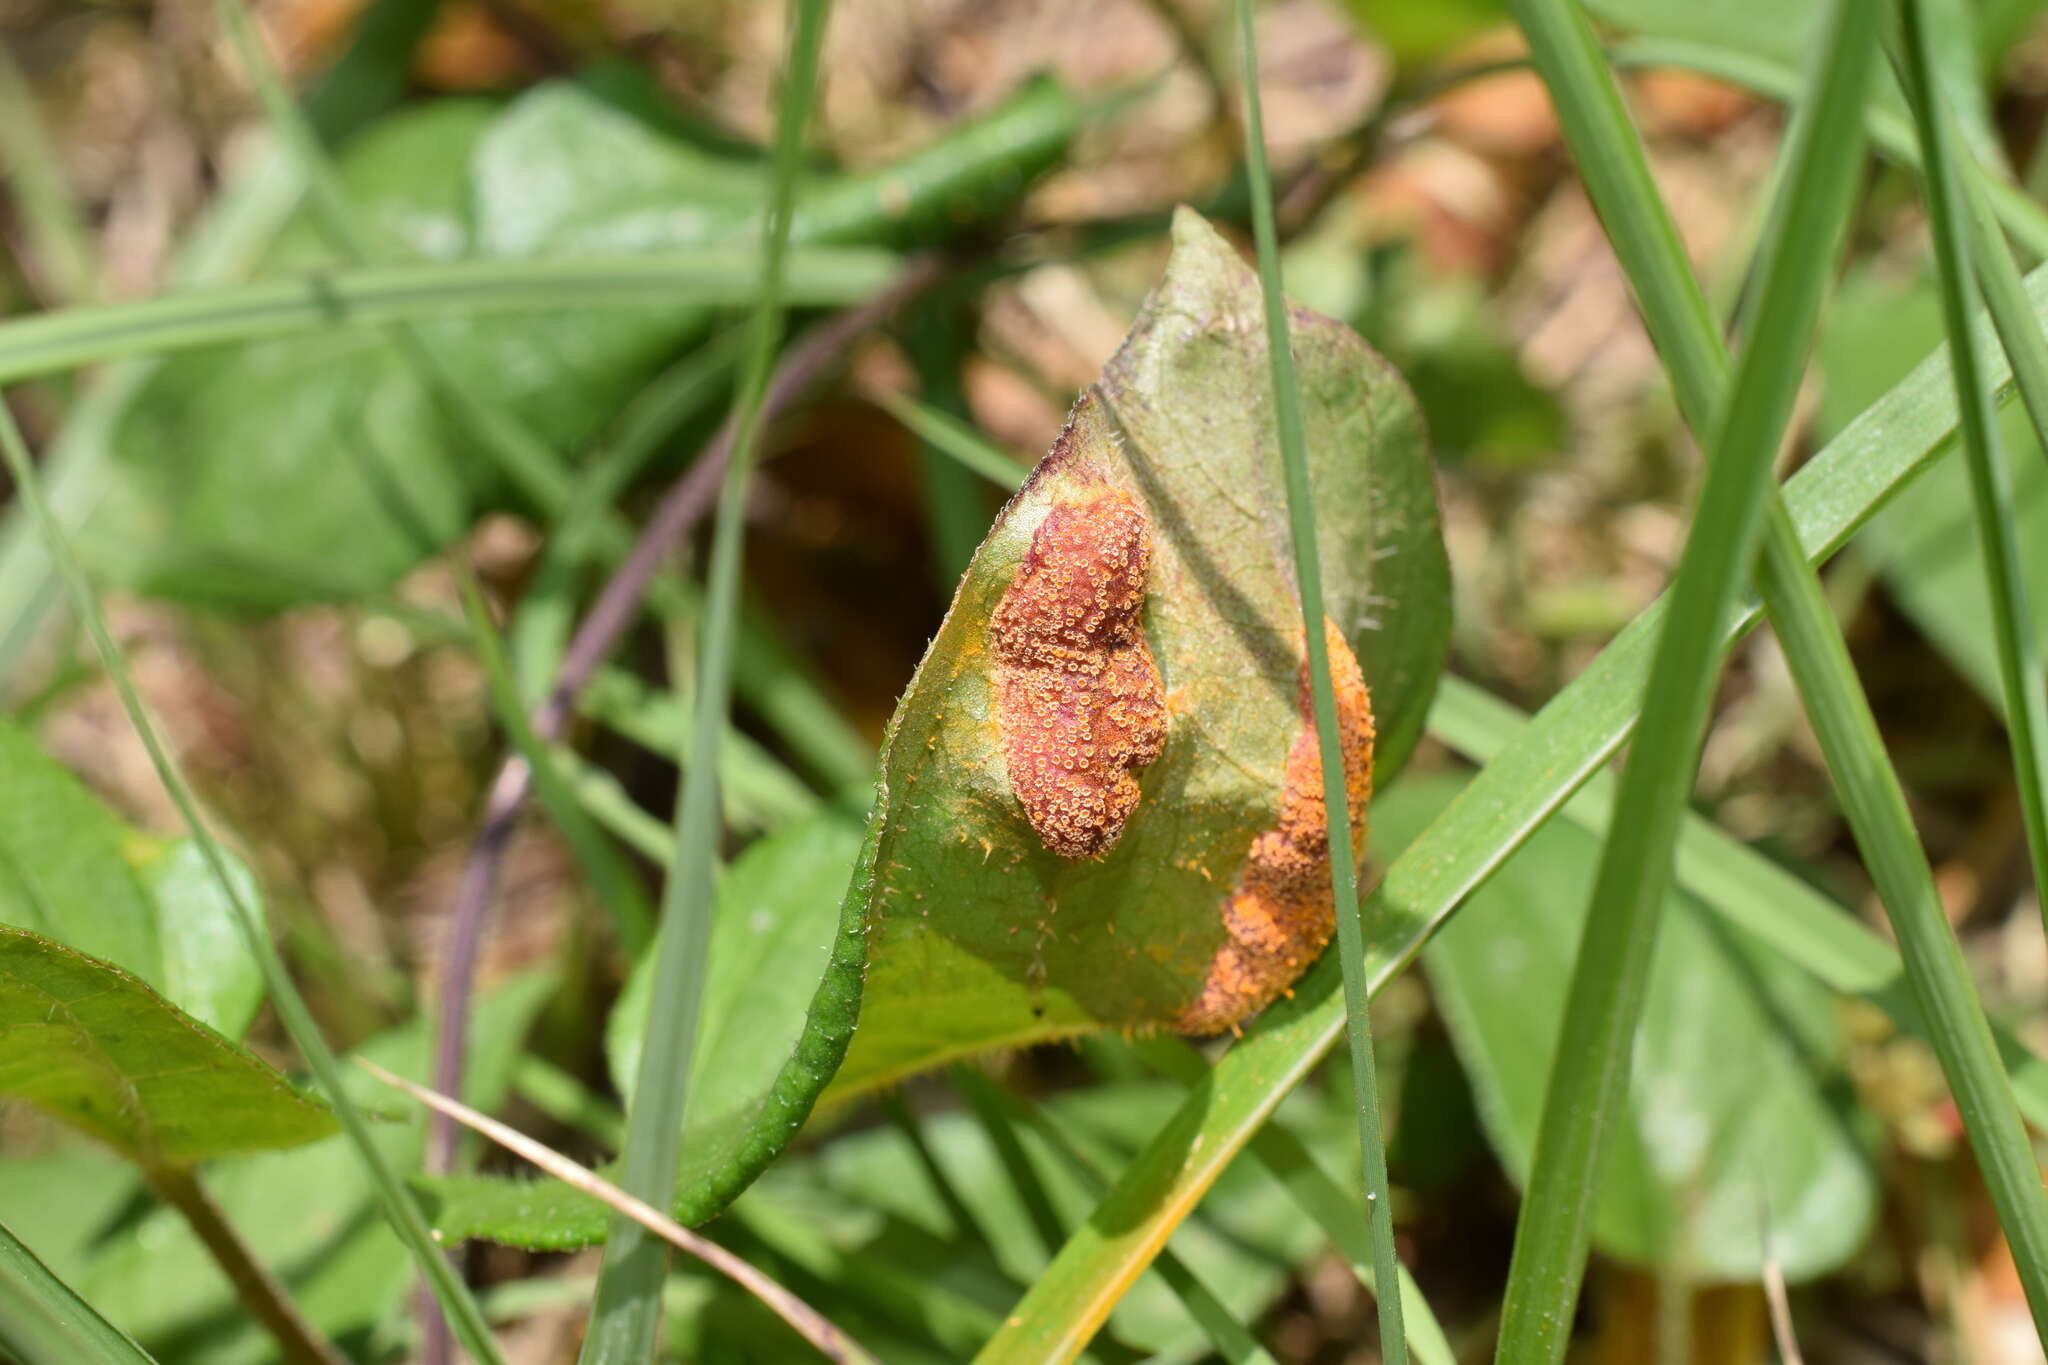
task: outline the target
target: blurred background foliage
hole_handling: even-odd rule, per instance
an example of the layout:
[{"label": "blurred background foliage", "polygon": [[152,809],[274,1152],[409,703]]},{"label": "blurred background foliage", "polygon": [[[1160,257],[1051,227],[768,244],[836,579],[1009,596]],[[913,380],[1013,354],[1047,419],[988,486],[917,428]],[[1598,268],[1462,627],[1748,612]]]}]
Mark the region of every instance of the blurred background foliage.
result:
[{"label": "blurred background foliage", "polygon": [[[450,903],[500,745],[444,553],[457,541],[530,646],[602,581],[588,566],[559,581],[543,556],[554,508],[484,457],[378,331],[318,331],[14,385],[8,399],[70,497],[138,680],[267,893],[274,924],[332,1039],[416,1072]],[[911,392],[1025,461],[1044,451],[1162,268],[1166,209],[1183,200],[1241,228],[1243,197],[1226,11],[1211,0],[840,0],[834,11],[798,244],[946,253],[947,281],[772,429],[750,512],[746,588],[751,623],[864,743],[875,743],[1000,495],[919,442],[877,397]],[[1533,710],[1664,586],[1700,467],[1503,6],[1490,0],[1278,0],[1258,20],[1291,295],[1358,328],[1409,377],[1430,427],[1457,597],[1450,671]],[[1599,1210],[1586,1360],[1769,1360],[1761,1279],[1785,1274],[1808,1361],[2039,1360],[2022,1301],[1939,1074],[1925,1046],[1679,905],[1638,1056],[1633,1130]],[[734,0],[266,0],[253,8],[376,238],[404,257],[532,259],[751,241],[783,30],[781,6]],[[988,1061],[1002,1092],[1036,1099],[1056,1134],[991,1121],[980,1067],[829,1114],[713,1230],[894,1362],[969,1356],[1093,1202],[1058,1143],[1114,1170],[1180,1096],[1115,1037]],[[206,0],[0,0],[1,308],[9,315],[334,264],[307,221]],[[1534,841],[1376,1005],[1403,1254],[1455,1341],[1489,1340],[1545,1064],[1595,844],[1562,823]],[[2048,1047],[2048,959],[2001,737],[1991,635],[1961,466],[1946,461],[1907,488],[1825,575],[1989,1009]],[[708,438],[725,406],[735,312],[578,310],[436,322],[421,331],[468,387],[564,452],[646,447],[619,500],[636,520]],[[608,1154],[619,1134],[604,1028],[628,967],[562,842],[537,810],[514,833],[486,950],[472,1095],[580,1157]],[[120,1161],[18,1104],[0,1104],[0,1219],[165,1362],[258,1361],[269,1353],[185,1228]],[[209,1184],[316,1321],[359,1360],[401,1359],[413,1343],[405,1268],[345,1150],[333,1142],[215,1163]],[[121,816],[80,830],[146,867],[172,860],[170,807],[15,521],[0,536],[6,703],[17,724]],[[1705,747],[1699,811],[1873,923],[1880,922],[1776,646],[1764,633],[1738,646]],[[1261,1170],[1235,1169],[1174,1244],[1283,1361],[1374,1360],[1370,1306],[1348,1266]],[[1646,60],[1627,89],[1694,262],[1723,310],[1735,311],[1784,111],[1743,87]],[[1886,391],[1940,338],[1921,208],[1901,170],[1876,163],[1824,330],[1796,460]],[[574,747],[626,832],[667,816],[686,662],[645,629],[586,700]],[[1952,0],[1955,96],[1971,135],[2048,188],[2048,29],[2032,0]],[[1790,0],[1596,0],[1606,33],[1718,68],[1796,69],[1817,7]],[[569,1359],[596,1259],[473,1244],[465,1261],[516,1361]],[[837,774],[750,699],[723,761],[731,851],[842,797]],[[778,1360],[798,1347],[755,1303],[684,1265],[670,1287],[674,1349],[693,1360]],[[1201,1359],[1207,1346],[1171,1293],[1149,1278],[1118,1309],[1100,1359]],[[1348,1087],[1339,1065],[1287,1101],[1281,1120],[1331,1172],[1352,1169]],[[1374,820],[1380,864],[1460,780],[1451,751],[1427,742]],[[2048,601],[2048,472],[2017,409],[2007,414],[2035,602]],[[874,289],[873,261],[841,255],[798,293],[804,320]],[[287,1068],[291,1050],[266,1012],[250,1043]],[[417,1163],[419,1133],[390,1125],[393,1159]]]}]

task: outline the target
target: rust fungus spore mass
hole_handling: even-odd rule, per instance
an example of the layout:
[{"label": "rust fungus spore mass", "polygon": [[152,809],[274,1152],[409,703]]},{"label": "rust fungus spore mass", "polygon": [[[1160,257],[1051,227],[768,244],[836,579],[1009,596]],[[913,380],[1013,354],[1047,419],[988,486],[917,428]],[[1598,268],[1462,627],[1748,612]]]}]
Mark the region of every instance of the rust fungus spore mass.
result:
[{"label": "rust fungus spore mass", "polygon": [[[1300,976],[1321,952],[1336,929],[1329,855],[1328,816],[1307,665],[1305,659],[1298,674],[1298,709],[1303,722],[1287,756],[1278,825],[1254,839],[1237,884],[1223,904],[1223,924],[1229,936],[1213,957],[1198,998],[1177,1021],[1181,1032],[1197,1035],[1219,1032],[1265,1007]],[[1370,698],[1357,661],[1341,633],[1326,617],[1325,630],[1338,715],[1354,854],[1362,849],[1371,786],[1374,728]]]},{"label": "rust fungus spore mass", "polygon": [[1163,749],[1166,725],[1163,686],[1139,621],[1151,562],[1147,515],[1129,494],[1105,489],[1051,508],[995,612],[992,631],[1003,753],[1011,787],[1045,847],[1070,859],[1100,855],[1114,845],[1140,796],[1133,770],[1153,762]]}]

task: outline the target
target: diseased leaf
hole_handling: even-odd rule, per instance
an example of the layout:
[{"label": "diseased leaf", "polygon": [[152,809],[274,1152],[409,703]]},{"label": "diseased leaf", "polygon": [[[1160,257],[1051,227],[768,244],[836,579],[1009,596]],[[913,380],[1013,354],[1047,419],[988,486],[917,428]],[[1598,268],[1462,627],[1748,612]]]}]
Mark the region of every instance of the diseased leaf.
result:
[{"label": "diseased leaf", "polygon": [[335,1129],[330,1112],[271,1068],[181,1012],[130,972],[18,928],[0,926],[0,1095],[24,1099],[145,1164],[188,1164],[226,1153],[294,1146],[326,1136]]},{"label": "diseased leaf", "polygon": [[[1194,1023],[1211,965],[1231,949],[1223,912],[1260,838],[1280,839],[1296,808],[1282,799],[1290,785],[1320,795],[1311,746],[1297,775],[1288,758],[1309,724],[1301,697],[1302,634],[1270,408],[1259,284],[1231,247],[1185,209],[1175,220],[1173,259],[1122,348],[1078,405],[1068,429],[990,531],[892,722],[865,864],[847,905],[869,922],[860,1027],[831,1093],[843,1097],[960,1055],[1109,1027]],[[1439,668],[1448,629],[1448,585],[1431,473],[1413,400],[1396,375],[1347,327],[1297,308],[1294,325],[1331,622],[1361,664],[1377,723],[1379,771],[1393,772],[1413,745]],[[1057,740],[1087,689],[1057,690],[1022,728],[1011,702],[1000,603],[1052,553],[1112,564],[1061,527],[1123,498],[1142,511],[1150,539],[1141,636],[1163,682],[1167,724],[1156,761],[1130,767],[1138,799],[1112,843],[1081,859],[1052,851],[1017,760],[1016,734],[1046,723]],[[1078,738],[1082,767],[1107,761]]]},{"label": "diseased leaf", "polygon": [[[1675,895],[1657,943],[1643,1025],[1636,1042],[1628,1101],[1595,1214],[1594,1241],[1605,1253],[1648,1266],[1677,1265],[1704,1279],[1756,1280],[1769,1257],[1790,1280],[1812,1278],[1843,1264],[1863,1242],[1876,1208],[1876,1179],[1841,1063],[1844,1048],[1832,993],[1726,924],[1691,896]],[[1422,951],[1425,965],[1493,1146],[1514,1179],[1524,1181],[1599,853],[1598,839],[1575,826],[1552,821],[1479,890]],[[1395,846],[1417,834],[1458,789],[1456,779],[1410,785],[1374,808],[1379,835]]]},{"label": "diseased leaf", "polygon": [[[712,978],[726,994],[706,1000],[706,1057],[734,1054],[737,1087],[712,1066],[693,1106],[676,1216],[693,1223],[716,1213],[786,1145],[822,1092],[841,1099],[961,1055],[1111,1027],[1197,1022],[1213,963],[1245,945],[1225,929],[1225,906],[1277,901],[1283,914],[1307,913],[1297,896],[1329,898],[1326,856],[1314,843],[1323,814],[1303,682],[1300,614],[1270,409],[1259,284],[1234,251],[1198,215],[1182,210],[1166,275],[1119,354],[979,550],[890,727],[878,797],[856,864],[852,841],[812,825],[755,846],[720,886]],[[1417,738],[1448,639],[1449,587],[1431,474],[1414,402],[1396,376],[1349,328],[1300,309],[1294,321],[1333,637],[1356,653],[1378,722],[1380,771],[1395,770]],[[609,1216],[561,1185],[472,1180],[433,1183],[441,1233],[564,1248],[601,1237]],[[728,946],[740,917],[760,914],[760,934],[802,945],[800,957],[770,940]],[[834,927],[823,891],[851,862],[855,871]],[[633,1015],[622,1009],[614,1034],[614,1069],[629,1059]],[[1155,745],[1153,675],[1166,710],[1163,743]],[[738,1024],[757,993],[773,1024]],[[1317,940],[1284,944],[1305,968]],[[766,1100],[755,1102],[769,1060],[780,1059]],[[822,964],[800,1035],[789,1032]],[[1347,735],[1370,734],[1367,717],[1348,716]]]},{"label": "diseased leaf", "polygon": [[[0,874],[0,922],[32,931],[131,972],[179,1008],[231,1037],[244,1031],[262,1000],[261,971],[241,940],[233,909],[191,840],[159,840],[124,825],[63,766],[46,755],[24,729],[0,719]],[[261,904],[254,881],[239,863],[230,862],[248,904]]]}]

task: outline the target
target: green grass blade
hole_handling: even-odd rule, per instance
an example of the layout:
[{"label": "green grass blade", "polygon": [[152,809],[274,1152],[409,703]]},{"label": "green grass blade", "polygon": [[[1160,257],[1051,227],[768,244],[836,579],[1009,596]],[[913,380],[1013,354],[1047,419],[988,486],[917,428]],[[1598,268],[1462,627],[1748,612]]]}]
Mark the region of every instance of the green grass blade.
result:
[{"label": "green grass blade", "polygon": [[[1770,58],[1691,40],[1664,37],[1627,39],[1608,50],[1611,61],[1618,67],[1640,69],[1671,67],[1707,75],[1783,103],[1791,103],[1800,95],[1800,72]],[[1999,221],[2035,259],[2048,259],[2048,211],[2011,183],[1991,177],[1986,184],[1987,196]],[[1919,160],[1914,134],[1907,121],[1881,106],[1867,110],[1867,130],[1873,146],[1894,162],[1917,169]]]},{"label": "green grass blade", "polygon": [[470,640],[484,671],[493,709],[511,744],[531,770],[535,790],[614,925],[622,950],[633,959],[652,938],[652,910],[634,873],[583,806],[567,776],[558,768],[552,751],[535,732],[478,583],[466,564],[458,567],[458,581],[470,627]]},{"label": "green grass blade", "polygon": [[47,1268],[4,1224],[0,1224],[0,1356],[19,1357],[21,1365],[154,1365],[152,1358]]},{"label": "green grass blade", "polygon": [[94,240],[66,180],[62,154],[50,138],[30,89],[10,51],[0,45],[0,170],[4,170],[32,250],[41,283],[60,301],[86,300],[97,294],[98,266]]},{"label": "green grass blade", "polygon": [[[1770,469],[1791,413],[1827,281],[1861,169],[1864,97],[1874,63],[1880,9],[1848,0],[1833,7],[1814,91],[1790,132],[1783,183],[1792,193],[1763,248],[1761,286],[1731,391],[1709,439],[1706,483],[1679,564],[1619,798],[1633,818],[1610,830],[1580,946],[1534,1151],[1505,1297],[1497,1361],[1520,1365],[1560,1361],[1568,1343],[1610,1124],[1626,1080],[1629,1047],[1641,1014],[1659,914],[1670,884],[1678,828],[1693,781],[1718,669],[1720,626],[1734,610],[1760,538],[1772,489]],[[1552,59],[1568,46],[1584,48],[1584,18],[1562,0],[1521,0],[1515,7],[1560,110],[1581,104],[1610,126],[1625,126],[1611,79],[1601,67],[1590,88],[1566,93],[1561,86],[1586,83],[1587,71]],[[1646,309],[1685,297],[1661,276],[1642,279]],[[1621,253],[1623,225],[1607,220]]]},{"label": "green grass blade", "polygon": [[[1356,1196],[1325,1171],[1303,1140],[1278,1119],[1262,1124],[1251,1139],[1250,1153],[1291,1196],[1298,1208],[1326,1234],[1369,1291],[1377,1292],[1369,1221]],[[1408,1346],[1422,1365],[1455,1365],[1456,1358],[1446,1334],[1405,1265],[1398,1268]],[[1131,1049],[1148,1067],[1194,1091],[1204,1084],[1209,1074],[1208,1064],[1193,1047],[1176,1038],[1157,1035],[1132,1040]]]},{"label": "green grass blade", "polygon": [[[2014,495],[1975,344],[1952,345],[1950,355],[1962,419],[1962,440],[1985,567],[2008,731],[2027,842],[2037,885],[2048,885],[2048,676],[2014,536]],[[1967,337],[1974,300],[1969,206],[1963,177],[1973,169],[1940,88],[1936,44],[1924,0],[1905,0],[1899,66],[1921,146],[1924,183],[1945,329],[1951,338]],[[2048,396],[2038,391],[2039,324],[1999,326],[2029,405]],[[2010,296],[2001,288],[1992,319],[2013,322]],[[2004,249],[1997,245],[1983,264],[1993,270]],[[2048,1312],[2048,1299],[2036,1301],[2037,1316]],[[2048,420],[2047,406],[2036,420]]]},{"label": "green grass blade", "polygon": [[595,454],[587,460],[576,488],[546,544],[528,590],[522,597],[508,631],[508,646],[527,706],[540,704],[552,685],[573,629],[582,572],[597,555],[598,523],[681,424],[709,409],[727,385],[737,355],[736,338],[725,334],[693,350],[652,380],[627,404]]},{"label": "green grass blade", "polygon": [[[621,1183],[628,1192],[661,1207],[674,1189],[708,939],[719,816],[715,755],[729,707],[738,613],[745,496],[759,438],[760,413],[783,325],[780,282],[826,15],[825,0],[801,0],[793,14],[778,117],[764,233],[763,270],[736,404],[737,436],[720,491],[710,557],[706,611],[699,649],[693,742],[676,815],[677,846],[664,890],[651,1007],[628,1126]],[[640,1365],[654,1357],[668,1247],[628,1220],[615,1221],[600,1273],[590,1327],[580,1358],[587,1365]]]},{"label": "green grass blade", "polygon": [[[347,326],[383,326],[455,316],[555,312],[572,308],[673,309],[684,306],[741,305],[752,296],[759,273],[760,253],[750,248],[721,246],[627,256],[390,263],[250,282],[183,290],[142,301],[76,306],[0,323],[0,382],[57,373],[80,365]],[[900,259],[888,251],[855,247],[807,247],[791,258],[790,301],[828,307],[869,297],[892,277]]]},{"label": "green grass blade", "polygon": [[885,391],[873,395],[875,402],[912,432],[931,450],[949,459],[1005,491],[1015,491],[1029,472],[1028,467],[995,448],[971,427],[953,415],[916,400]]},{"label": "green grass blade", "polygon": [[[1019,1194],[1044,1204],[1048,1252],[1057,1248],[1064,1239],[1041,1182],[1017,1134],[1013,1119],[1030,1127],[1089,1196],[1099,1198],[1108,1185],[1102,1172],[1039,1107],[1008,1092],[978,1070],[965,1066],[955,1069],[955,1083],[969,1101]],[[1272,1357],[1207,1284],[1170,1248],[1163,1248],[1154,1267],[1222,1358],[1232,1365],[1276,1365]]]},{"label": "green grass blade", "polygon": [[1009,1109],[997,1084],[972,1065],[956,1066],[951,1074],[955,1089],[964,1097],[994,1151],[1013,1192],[1019,1200],[1046,1256],[1055,1254],[1067,1235],[1044,1184],[1011,1123]]},{"label": "green grass blade", "polygon": [[247,902],[180,769],[142,703],[69,542],[50,510],[28,449],[4,402],[0,402],[0,448],[19,494],[46,535],[49,550],[127,714],[144,743],[157,774],[234,911],[239,931],[262,970],[271,1002],[338,1117],[370,1181],[386,1217],[413,1256],[462,1343],[480,1363],[502,1365],[482,1314],[435,1243],[413,1198],[387,1164],[366,1118],[345,1089],[339,1062],[326,1043],[256,910]]},{"label": "green grass blade", "polygon": [[[2030,1140],[1999,1056],[1997,1041],[1975,996],[1971,972],[1944,912],[1928,860],[1917,839],[1888,837],[1882,831],[1912,828],[1911,813],[1871,712],[1855,683],[1854,666],[1818,583],[1810,575],[1800,574],[1772,601],[1773,619],[1867,868],[1889,912],[1929,1040],[1943,1067],[2043,1341],[2048,1344],[2048,1204]],[[1821,679],[1846,679],[1845,685],[1827,686]]]},{"label": "green grass blade", "polygon": [[[1254,21],[1250,0],[1238,0],[1237,9],[1245,116],[1246,154],[1259,271],[1263,292],[1276,419],[1319,750],[1337,928],[1337,952],[1342,965],[1348,1046],[1356,1100],[1364,1194],[1371,1228],[1376,1285],[1398,1285],[1399,1264],[1394,1243],[1383,1124],[1373,1048],[1358,901],[1356,852],[1353,847],[1343,747],[1325,632],[1320,560],[1301,411],[1292,358],[1287,303],[1283,294],[1270,174],[1265,157]],[[1406,1338],[1399,1292],[1376,1294],[1382,1355],[1392,1365],[1406,1365]]]}]

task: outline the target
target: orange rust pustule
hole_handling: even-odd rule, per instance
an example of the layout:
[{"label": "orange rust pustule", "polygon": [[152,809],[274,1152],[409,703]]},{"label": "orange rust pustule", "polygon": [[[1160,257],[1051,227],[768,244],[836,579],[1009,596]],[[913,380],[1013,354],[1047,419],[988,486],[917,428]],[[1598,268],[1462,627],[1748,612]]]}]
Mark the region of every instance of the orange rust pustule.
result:
[{"label": "orange rust pustule", "polygon": [[[1304,725],[1292,743],[1285,766],[1278,826],[1254,839],[1237,884],[1225,900],[1221,914],[1228,937],[1213,956],[1199,995],[1175,1023],[1180,1032],[1197,1035],[1219,1032],[1265,1007],[1300,976],[1326,946],[1336,926],[1329,856],[1328,817],[1308,669],[1305,659],[1298,674],[1298,709]],[[1354,854],[1361,851],[1371,790],[1374,726],[1370,697],[1357,662],[1340,631],[1326,618],[1324,623],[1337,709]]]},{"label": "orange rust pustule", "polygon": [[997,700],[1004,758],[1011,785],[1032,827],[1047,848],[1069,859],[1100,855],[1114,845],[1139,798],[1134,770],[1153,762],[1163,749],[1166,724],[1162,681],[1139,622],[1151,560],[1146,513],[1129,494],[1105,489],[1083,500],[1051,508],[993,616],[992,634]]}]

